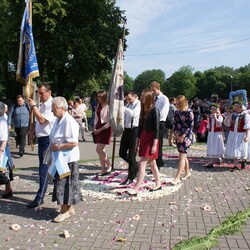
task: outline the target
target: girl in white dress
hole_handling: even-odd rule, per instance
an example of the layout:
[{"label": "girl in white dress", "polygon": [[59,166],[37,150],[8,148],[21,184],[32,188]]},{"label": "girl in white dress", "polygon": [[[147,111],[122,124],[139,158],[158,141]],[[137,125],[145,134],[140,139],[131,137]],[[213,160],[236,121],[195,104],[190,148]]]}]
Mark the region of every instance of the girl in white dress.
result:
[{"label": "girl in white dress", "polygon": [[211,113],[209,117],[209,121],[207,127],[208,131],[207,146],[207,158],[211,158],[211,162],[207,165],[207,167],[212,168],[214,163],[216,159],[221,158],[224,156],[225,150],[224,141],[224,137],[222,128],[223,118],[221,114],[220,113],[219,107],[217,104],[213,103],[210,105],[210,109]]},{"label": "girl in white dress", "polygon": [[229,171],[233,172],[240,169],[238,166],[238,160],[241,159],[242,161],[241,165],[241,169],[244,169],[246,166],[246,160],[248,156],[248,143],[249,139],[250,119],[250,115],[246,112],[243,109],[243,104],[239,101],[235,101],[234,103],[233,101],[234,109],[235,113],[228,115],[225,119],[224,124],[229,127],[230,127],[230,129],[226,146],[226,150],[225,153],[228,158],[230,158],[234,159],[234,168]]}]

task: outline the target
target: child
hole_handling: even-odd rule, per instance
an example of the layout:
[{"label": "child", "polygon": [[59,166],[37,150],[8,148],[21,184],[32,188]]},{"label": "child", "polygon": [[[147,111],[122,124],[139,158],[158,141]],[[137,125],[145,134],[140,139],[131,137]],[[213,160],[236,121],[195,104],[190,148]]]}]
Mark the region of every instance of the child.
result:
[{"label": "child", "polygon": [[234,160],[234,168],[229,171],[233,172],[240,169],[238,166],[238,159],[242,159],[241,168],[243,170],[246,166],[246,161],[248,154],[248,145],[249,135],[248,135],[250,127],[250,115],[243,110],[244,108],[243,104],[239,101],[234,101],[233,103],[235,112],[233,114],[229,114],[225,119],[225,122],[224,122],[226,126],[230,127],[230,129],[227,141],[226,148],[226,153],[227,157],[235,159]]},{"label": "child", "polygon": [[202,122],[201,120],[200,125],[196,135],[197,137],[197,142],[207,142],[207,136],[208,132],[207,134],[208,117],[209,115],[205,113],[203,115]]},{"label": "child", "polygon": [[224,138],[222,128],[223,118],[221,114],[220,115],[219,107],[217,104],[213,103],[210,105],[210,109],[211,113],[209,117],[209,121],[207,127],[208,131],[207,146],[207,158],[211,158],[211,162],[207,165],[208,168],[212,168],[216,158],[218,159],[219,158],[223,157],[225,151],[224,142]]}]

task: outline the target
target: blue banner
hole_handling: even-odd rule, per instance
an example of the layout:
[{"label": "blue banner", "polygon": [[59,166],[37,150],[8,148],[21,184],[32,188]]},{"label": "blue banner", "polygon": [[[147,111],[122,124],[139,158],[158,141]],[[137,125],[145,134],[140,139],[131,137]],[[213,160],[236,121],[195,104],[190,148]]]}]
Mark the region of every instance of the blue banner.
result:
[{"label": "blue banner", "polygon": [[29,1],[26,2],[26,7],[24,13],[21,26],[20,40],[19,55],[16,76],[16,80],[21,82],[25,84],[29,81],[29,78],[34,78],[38,76],[39,76],[39,72],[36,54],[32,29],[31,19],[29,9]]}]

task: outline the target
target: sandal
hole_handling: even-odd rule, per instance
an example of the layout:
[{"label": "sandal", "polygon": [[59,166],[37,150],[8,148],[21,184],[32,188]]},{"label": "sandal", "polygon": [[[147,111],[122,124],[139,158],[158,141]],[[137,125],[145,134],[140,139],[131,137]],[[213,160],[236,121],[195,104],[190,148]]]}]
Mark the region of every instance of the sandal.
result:
[{"label": "sandal", "polygon": [[136,197],[137,195],[137,193],[132,193],[128,191],[125,191],[125,195],[126,194],[130,196]]},{"label": "sandal", "polygon": [[[67,211],[71,214],[69,215],[75,215],[75,211],[74,208],[71,208]],[[55,210],[59,213],[61,212],[61,209],[59,208]]]},{"label": "sandal", "polygon": [[190,178],[191,174],[191,173],[187,175],[184,175],[186,176],[179,178],[182,180],[186,180]]},{"label": "sandal", "polygon": [[68,211],[70,214],[71,215],[75,215],[75,211],[73,207],[70,207],[68,210]]},{"label": "sandal", "polygon": [[59,223],[64,221],[66,219],[70,217],[71,215],[69,211],[66,212],[62,214],[61,213],[56,217],[53,219],[53,222]]}]

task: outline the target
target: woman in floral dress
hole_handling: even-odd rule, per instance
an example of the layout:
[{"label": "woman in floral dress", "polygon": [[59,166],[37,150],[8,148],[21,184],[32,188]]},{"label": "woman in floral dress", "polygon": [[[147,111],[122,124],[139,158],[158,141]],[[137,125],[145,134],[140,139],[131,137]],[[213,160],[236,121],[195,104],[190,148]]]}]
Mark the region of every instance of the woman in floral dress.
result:
[{"label": "woman in floral dress", "polygon": [[[190,146],[192,142],[192,136],[193,122],[194,118],[193,111],[189,108],[188,107],[188,102],[185,96],[181,95],[176,98],[176,104],[177,110],[175,111],[174,120],[174,133],[176,137],[176,143],[179,154],[179,157],[178,170],[176,175],[172,182],[170,182],[170,185],[175,185],[179,183],[180,179],[184,180],[188,179],[191,175],[189,167],[189,162],[187,156],[187,151]],[[185,169],[185,176],[181,179],[181,175],[184,169]]]}]

